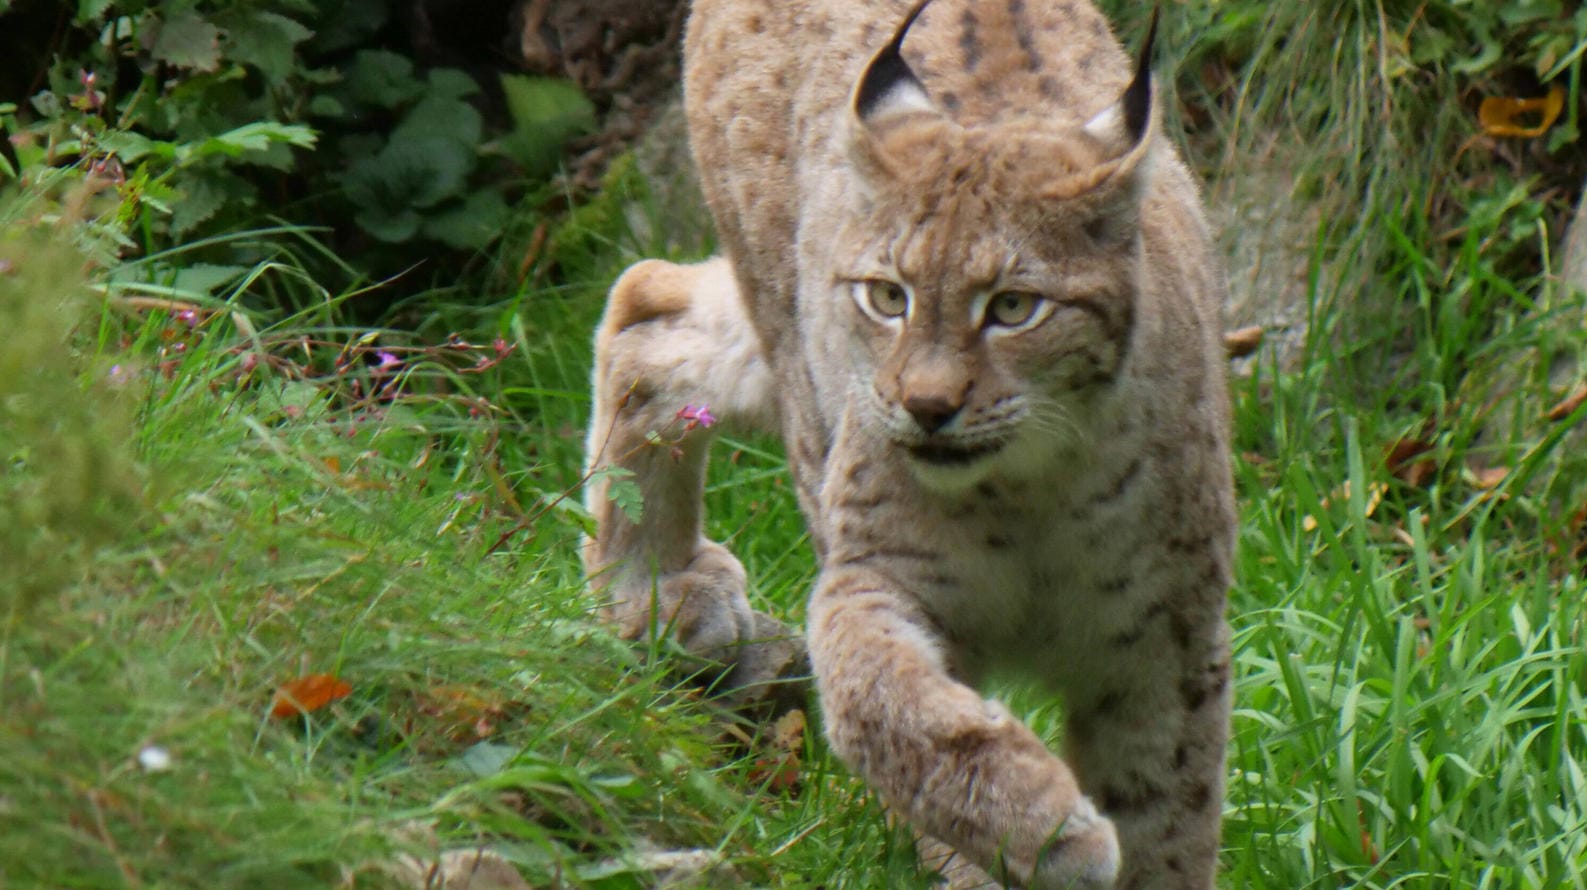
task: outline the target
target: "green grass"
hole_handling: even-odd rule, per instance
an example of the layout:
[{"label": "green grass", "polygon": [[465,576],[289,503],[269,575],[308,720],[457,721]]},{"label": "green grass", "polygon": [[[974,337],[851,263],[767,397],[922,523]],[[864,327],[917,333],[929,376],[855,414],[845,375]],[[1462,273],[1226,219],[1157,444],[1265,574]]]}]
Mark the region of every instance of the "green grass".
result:
[{"label": "green grass", "polygon": [[[776,788],[723,716],[670,673],[665,653],[636,650],[604,632],[582,587],[576,552],[585,521],[576,503],[592,332],[604,287],[625,263],[699,240],[653,225],[630,228],[624,199],[660,218],[640,183],[622,177],[552,238],[558,283],[483,297],[461,291],[400,307],[407,331],[340,328],[355,286],[308,280],[300,271],[313,240],[297,228],[242,234],[262,260],[218,284],[191,284],[200,249],[148,257],[73,291],[79,262],[70,248],[3,242],[17,273],[0,276],[0,474],[0,887],[388,887],[397,855],[488,846],[538,887],[644,888],[664,881],[655,852],[690,852],[715,866],[675,887],[920,887],[907,838],[811,732],[799,754],[798,788]],[[1231,610],[1238,674],[1221,886],[1232,888],[1575,888],[1587,883],[1587,659],[1582,642],[1587,459],[1574,418],[1547,422],[1546,356],[1573,347],[1546,319],[1579,304],[1516,261],[1547,252],[1550,213],[1533,191],[1498,179],[1433,194],[1416,161],[1375,143],[1347,163],[1369,201],[1317,234],[1309,336],[1298,365],[1232,381],[1243,533]],[[814,568],[774,442],[719,444],[708,490],[712,531],[746,561],[758,605],[797,621]],[[1319,172],[1377,124],[1351,97],[1377,82],[1362,42],[1377,18],[1349,3],[1331,77],[1308,86],[1349,114],[1311,162]],[[271,718],[274,690],[294,677],[335,673],[352,693],[307,717]],[[1403,439],[1421,440],[1434,467],[1419,485],[1396,478],[1384,455]],[[380,349],[401,356],[401,397],[370,399]],[[1015,689],[1013,703],[1056,740],[1060,720],[1049,703]],[[185,300],[205,308],[197,328],[132,296]],[[1265,66],[1319,63],[1271,41],[1250,51]],[[1218,105],[1270,123],[1274,99],[1246,80],[1251,104]],[[168,770],[139,764],[150,747],[170,754]],[[445,347],[451,333],[478,348]]]}]

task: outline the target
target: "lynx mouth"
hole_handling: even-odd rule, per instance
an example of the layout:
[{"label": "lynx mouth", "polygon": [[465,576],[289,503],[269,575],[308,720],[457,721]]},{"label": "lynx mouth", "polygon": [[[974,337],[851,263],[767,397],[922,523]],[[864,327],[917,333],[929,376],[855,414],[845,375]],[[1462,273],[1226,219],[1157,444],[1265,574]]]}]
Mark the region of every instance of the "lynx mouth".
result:
[{"label": "lynx mouth", "polygon": [[907,446],[909,453],[916,459],[924,463],[941,467],[964,466],[988,457],[1001,450],[1003,446],[1003,442],[998,442],[970,445],[962,445],[943,442],[931,441],[918,445]]}]

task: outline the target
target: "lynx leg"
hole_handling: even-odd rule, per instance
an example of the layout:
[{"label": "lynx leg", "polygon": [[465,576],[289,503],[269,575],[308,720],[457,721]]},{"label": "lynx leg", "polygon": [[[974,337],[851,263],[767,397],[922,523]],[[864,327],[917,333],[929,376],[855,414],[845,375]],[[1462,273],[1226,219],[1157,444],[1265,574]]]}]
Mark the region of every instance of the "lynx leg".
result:
[{"label": "lynx leg", "polygon": [[1117,828],[1124,857],[1119,890],[1210,890],[1214,887],[1219,845],[1225,748],[1231,700],[1228,632],[1219,609],[1211,609],[1197,621],[1183,616],[1161,624],[1161,639],[1143,638],[1135,644],[1159,653],[1175,652],[1177,657],[1132,658],[1138,672],[1128,687],[1111,686],[1069,696],[1070,716],[1066,737],[1068,758],[1082,782]]},{"label": "lynx leg", "polygon": [[836,752],[917,829],[942,841],[998,881],[1021,888],[1110,890],[1119,866],[1119,849],[1112,824],[1081,794],[1069,767],[1047,750],[1040,739],[999,704],[987,700],[950,676],[935,629],[907,598],[892,592],[886,579],[859,571],[824,572],[810,606],[809,641],[829,737]]},{"label": "lynx leg", "polygon": [[[613,287],[597,334],[592,417],[587,440],[586,465],[597,473],[585,496],[598,528],[583,550],[590,583],[606,600],[605,613],[628,639],[670,635],[690,653],[734,667],[724,682],[737,688],[792,672],[802,666],[802,652],[779,622],[753,611],[745,595],[746,577],[740,562],[723,547],[702,535],[702,496],[708,448],[717,431],[712,424],[680,417],[680,408],[706,406],[720,424],[742,428],[768,428],[773,416],[769,376],[725,259],[687,266],[647,260],[628,269]],[[611,466],[629,471],[643,498],[640,516],[632,519],[608,497],[613,477],[597,472]]]}]

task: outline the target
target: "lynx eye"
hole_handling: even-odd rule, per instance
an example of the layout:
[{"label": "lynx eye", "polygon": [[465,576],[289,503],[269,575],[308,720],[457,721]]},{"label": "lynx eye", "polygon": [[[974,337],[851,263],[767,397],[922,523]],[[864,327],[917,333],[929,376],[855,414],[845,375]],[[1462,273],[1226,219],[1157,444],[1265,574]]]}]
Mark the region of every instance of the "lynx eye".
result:
[{"label": "lynx eye", "polygon": [[1022,291],[1002,291],[992,296],[986,311],[986,324],[1006,327],[1017,327],[1027,324],[1035,317],[1044,299],[1035,294]]},{"label": "lynx eye", "polygon": [[882,320],[895,319],[905,316],[909,308],[909,294],[901,284],[881,279],[868,279],[854,283],[855,294],[862,307]]}]

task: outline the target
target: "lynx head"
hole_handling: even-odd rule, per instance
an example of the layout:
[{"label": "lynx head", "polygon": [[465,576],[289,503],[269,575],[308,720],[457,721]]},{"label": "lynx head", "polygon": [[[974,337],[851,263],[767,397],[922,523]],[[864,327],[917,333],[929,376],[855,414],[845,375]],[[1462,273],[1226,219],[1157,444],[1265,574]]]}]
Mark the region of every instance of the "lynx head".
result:
[{"label": "lynx head", "polygon": [[923,481],[943,489],[960,489],[995,471],[1018,477],[1038,471],[1073,441],[1075,411],[1116,379],[1131,339],[1140,263],[1139,214],[1155,131],[1147,43],[1134,80],[1114,105],[1088,121],[1052,120],[1018,112],[992,124],[961,125],[936,106],[901,54],[904,37],[925,3],[919,4],[869,65],[854,90],[844,140],[859,181],[836,241],[834,285],[844,293],[853,354],[871,378],[857,382],[864,420],[908,455]]}]

